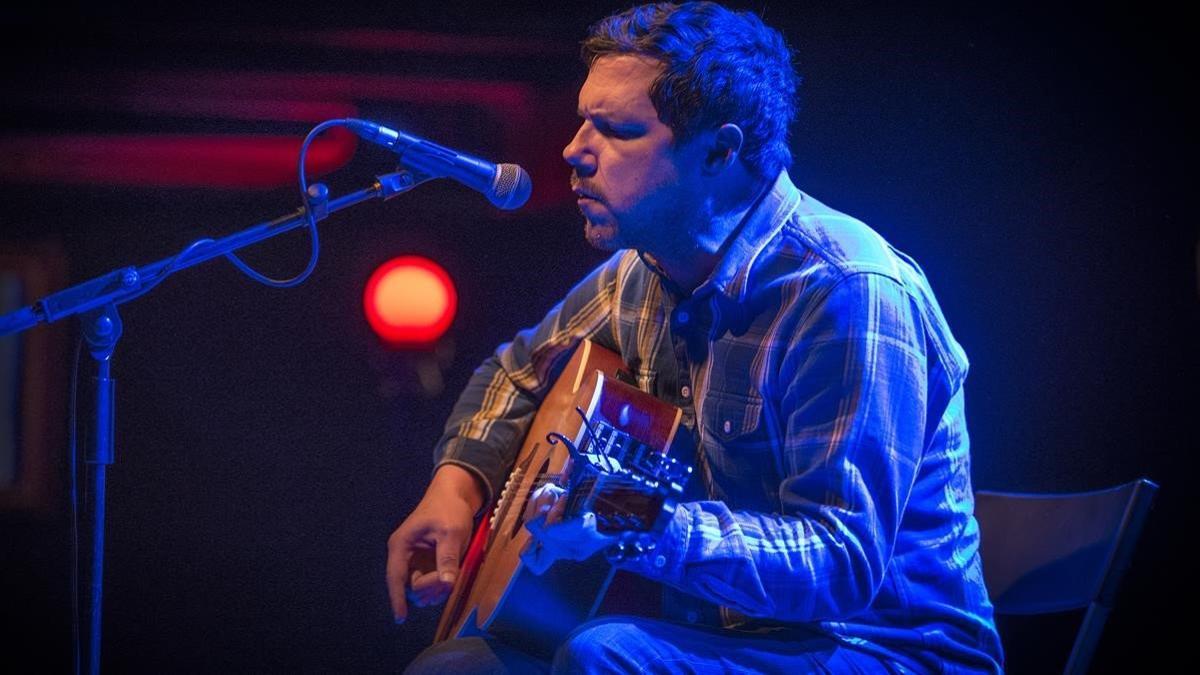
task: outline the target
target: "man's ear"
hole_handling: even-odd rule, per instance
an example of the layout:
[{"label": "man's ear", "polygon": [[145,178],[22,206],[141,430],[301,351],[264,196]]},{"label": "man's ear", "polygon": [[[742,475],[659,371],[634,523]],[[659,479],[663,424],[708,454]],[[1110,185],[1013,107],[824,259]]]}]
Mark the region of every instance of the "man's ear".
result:
[{"label": "man's ear", "polygon": [[718,128],[713,135],[704,163],[704,173],[710,175],[718,174],[736,161],[740,153],[744,138],[742,130],[737,125],[727,123]]}]

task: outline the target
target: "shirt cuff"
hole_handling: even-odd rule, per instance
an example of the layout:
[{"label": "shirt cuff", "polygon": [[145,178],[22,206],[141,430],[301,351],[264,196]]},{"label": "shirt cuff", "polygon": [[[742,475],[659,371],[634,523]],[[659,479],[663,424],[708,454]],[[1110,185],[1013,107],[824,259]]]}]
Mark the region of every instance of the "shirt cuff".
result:
[{"label": "shirt cuff", "polygon": [[485,493],[482,509],[486,510],[498,493],[497,487],[503,484],[507,477],[507,467],[503,465],[498,452],[483,442],[468,438],[456,437],[448,440],[436,451],[434,472],[447,463],[459,466],[475,475],[480,481]]},{"label": "shirt cuff", "polygon": [[661,535],[654,540],[656,548],[637,558],[616,563],[617,568],[627,570],[662,583],[678,586],[683,579],[687,551],[690,538],[692,517],[687,504],[678,504],[672,516]]}]

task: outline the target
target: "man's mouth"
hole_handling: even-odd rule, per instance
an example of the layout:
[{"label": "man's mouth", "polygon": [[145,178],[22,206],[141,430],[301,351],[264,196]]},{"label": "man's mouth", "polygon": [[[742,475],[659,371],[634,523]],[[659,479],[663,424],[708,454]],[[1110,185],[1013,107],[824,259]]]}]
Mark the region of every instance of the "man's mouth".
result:
[{"label": "man's mouth", "polygon": [[572,186],[572,191],[576,196],[578,200],[583,200],[585,199],[599,202],[603,200],[595,193],[578,186]]}]

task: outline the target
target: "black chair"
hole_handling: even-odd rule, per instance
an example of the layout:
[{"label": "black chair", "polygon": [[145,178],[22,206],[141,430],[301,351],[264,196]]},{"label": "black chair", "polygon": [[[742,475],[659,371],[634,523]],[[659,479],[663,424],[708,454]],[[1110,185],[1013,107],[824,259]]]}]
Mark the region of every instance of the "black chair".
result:
[{"label": "black chair", "polygon": [[1158,487],[1151,480],[1141,479],[1110,489],[1076,494],[1027,494],[980,491],[975,496],[975,516],[981,529],[981,553],[985,582],[997,614],[1028,615],[1087,608],[1064,672],[1072,675],[1086,671],[1115,598],[1119,582],[1126,571]]}]

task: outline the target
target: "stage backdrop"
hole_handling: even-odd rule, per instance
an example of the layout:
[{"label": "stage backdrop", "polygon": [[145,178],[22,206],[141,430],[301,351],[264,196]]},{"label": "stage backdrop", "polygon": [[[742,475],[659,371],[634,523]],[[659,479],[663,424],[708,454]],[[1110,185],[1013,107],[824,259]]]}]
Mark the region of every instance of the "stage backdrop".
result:
[{"label": "stage backdrop", "polygon": [[[394,672],[430,641],[437,612],[416,612],[404,627],[392,626],[383,579],[386,537],[421,496],[442,422],[474,366],[502,341],[534,321],[603,257],[584,244],[559,153],[575,129],[574,98],[585,71],[574,54],[588,24],[619,6],[588,1],[565,9],[395,7],[383,12],[345,3],[310,11],[201,5],[148,12],[68,12],[53,22],[16,13],[0,79],[0,244],[5,255],[49,247],[65,260],[64,284],[169,256],[199,237],[224,234],[291,211],[300,201],[292,176],[300,137],[323,118],[354,116],[376,120],[488,158],[525,165],[537,186],[528,208],[505,215],[462,186],[435,183],[386,203],[363,205],[321,224],[321,262],[309,281],[289,291],[258,286],[221,261],[182,272],[122,311],[126,330],[114,359],[118,404],[116,463],[110,471],[104,658],[112,672]],[[911,10],[844,2],[798,10],[790,2],[752,5],[787,33],[804,80],[791,175],[812,196],[864,220],[922,264],[972,365],[966,391],[976,489],[1086,491],[1149,476],[1164,488],[1096,658],[1096,671],[1158,670],[1178,653],[1171,627],[1186,617],[1187,561],[1174,550],[1192,533],[1197,361],[1196,228],[1181,199],[1193,147],[1183,134],[1177,19],[1059,11],[1040,6],[967,9],[951,3]],[[0,515],[0,611],[4,660],[66,671],[70,656],[70,535],[65,485],[68,377],[75,327],[58,326],[59,347],[25,374],[53,392],[41,453],[56,470],[43,477],[45,503],[12,505]],[[399,254],[421,254],[442,264],[458,286],[460,314],[436,351],[391,351],[376,341],[361,312],[362,285],[377,265]],[[393,167],[386,152],[334,132],[314,146],[311,170],[337,195],[359,188]],[[274,277],[295,274],[308,259],[307,236],[298,231],[245,254]],[[15,347],[4,346],[4,403],[12,403]],[[7,445],[0,479],[16,481],[18,446]],[[433,368],[442,386],[422,386],[417,371]],[[86,393],[93,367],[85,356],[79,382]],[[81,396],[81,439],[89,426],[87,395]]]}]

